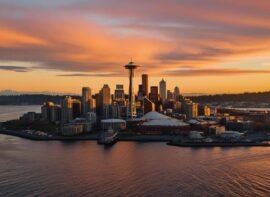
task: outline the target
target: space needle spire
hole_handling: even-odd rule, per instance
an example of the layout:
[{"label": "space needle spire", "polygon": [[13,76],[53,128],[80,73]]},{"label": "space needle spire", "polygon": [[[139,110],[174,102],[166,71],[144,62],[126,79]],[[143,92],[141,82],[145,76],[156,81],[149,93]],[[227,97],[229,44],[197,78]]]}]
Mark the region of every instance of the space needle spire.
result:
[{"label": "space needle spire", "polygon": [[129,92],[128,103],[127,118],[132,118],[136,117],[136,110],[135,99],[133,87],[134,70],[138,67],[140,66],[133,63],[132,60],[124,67],[128,70],[129,70]]}]

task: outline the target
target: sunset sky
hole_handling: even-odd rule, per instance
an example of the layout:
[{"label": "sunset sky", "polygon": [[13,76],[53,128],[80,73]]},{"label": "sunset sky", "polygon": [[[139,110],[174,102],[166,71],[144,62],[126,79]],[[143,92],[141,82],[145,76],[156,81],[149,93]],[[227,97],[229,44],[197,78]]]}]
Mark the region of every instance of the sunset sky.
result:
[{"label": "sunset sky", "polygon": [[126,90],[128,85],[127,71],[122,67],[132,59],[141,66],[136,72],[136,90],[142,73],[148,73],[150,77],[150,85],[157,85],[163,77],[167,82],[168,89],[173,89],[177,84],[182,92],[191,93],[235,93],[249,91],[265,91],[270,90],[270,0],[135,0],[20,0],[0,0],[0,90],[10,89],[20,91],[46,91],[80,93],[82,86],[90,86],[95,93],[107,82],[114,91],[116,83],[123,83]]}]

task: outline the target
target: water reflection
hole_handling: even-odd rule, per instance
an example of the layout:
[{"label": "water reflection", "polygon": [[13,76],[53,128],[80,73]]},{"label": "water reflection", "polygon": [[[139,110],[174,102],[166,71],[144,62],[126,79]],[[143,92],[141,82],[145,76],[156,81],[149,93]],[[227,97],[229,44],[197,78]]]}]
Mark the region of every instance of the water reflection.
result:
[{"label": "water reflection", "polygon": [[43,196],[45,192],[49,196],[63,196],[67,195],[76,196],[80,195],[101,196],[216,196],[265,196],[269,193],[270,183],[270,149],[265,147],[243,148],[207,148],[203,149],[183,148],[168,146],[164,143],[144,143],[122,142],[110,147],[98,146],[95,141],[36,142],[13,137],[0,135],[0,192],[1,196],[11,195],[15,196],[20,195]]}]

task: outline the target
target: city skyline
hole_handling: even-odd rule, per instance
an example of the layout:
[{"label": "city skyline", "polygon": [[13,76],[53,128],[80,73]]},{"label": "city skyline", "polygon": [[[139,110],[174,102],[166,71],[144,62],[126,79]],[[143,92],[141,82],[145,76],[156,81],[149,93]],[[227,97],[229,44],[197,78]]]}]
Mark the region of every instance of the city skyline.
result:
[{"label": "city skyline", "polygon": [[163,196],[269,196],[270,190],[270,8],[270,0],[101,0],[0,0],[0,182],[0,196],[142,196],[156,197]]},{"label": "city skyline", "polygon": [[10,89],[18,91],[43,91],[80,93],[80,87],[89,86],[96,92],[102,87],[105,81],[113,87],[121,80],[127,93],[128,81],[123,65],[131,58],[142,67],[136,71],[137,74],[134,79],[135,93],[140,82],[141,74],[149,74],[149,85],[157,85],[162,78],[166,79],[168,89],[173,90],[174,86],[179,86],[182,92],[211,94],[220,93],[237,93],[246,92],[269,91],[270,76],[269,47],[270,38],[269,21],[270,2],[265,0],[255,1],[250,0],[232,1],[217,1],[207,0],[203,3],[199,1],[148,1],[141,4],[130,1],[113,0],[88,2],[71,0],[67,1],[39,1],[25,0],[20,2],[3,0],[0,4],[0,73],[1,77],[0,90]]}]

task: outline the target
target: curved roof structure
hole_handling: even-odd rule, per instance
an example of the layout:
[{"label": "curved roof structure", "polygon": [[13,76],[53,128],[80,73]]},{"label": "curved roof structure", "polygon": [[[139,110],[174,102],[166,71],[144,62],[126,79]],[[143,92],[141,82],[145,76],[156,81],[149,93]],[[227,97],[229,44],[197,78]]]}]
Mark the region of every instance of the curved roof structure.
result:
[{"label": "curved roof structure", "polygon": [[186,126],[190,125],[180,120],[172,118],[168,116],[166,116],[157,112],[150,112],[146,114],[142,117],[142,119],[147,121],[142,124],[144,126],[171,126],[176,127],[182,126]]},{"label": "curved roof structure", "polygon": [[100,121],[102,122],[100,123],[124,123],[127,121],[120,119],[105,119]]},{"label": "curved roof structure", "polygon": [[149,112],[143,116],[142,119],[149,120],[162,120],[171,119],[173,118],[169,117],[157,112]]}]

